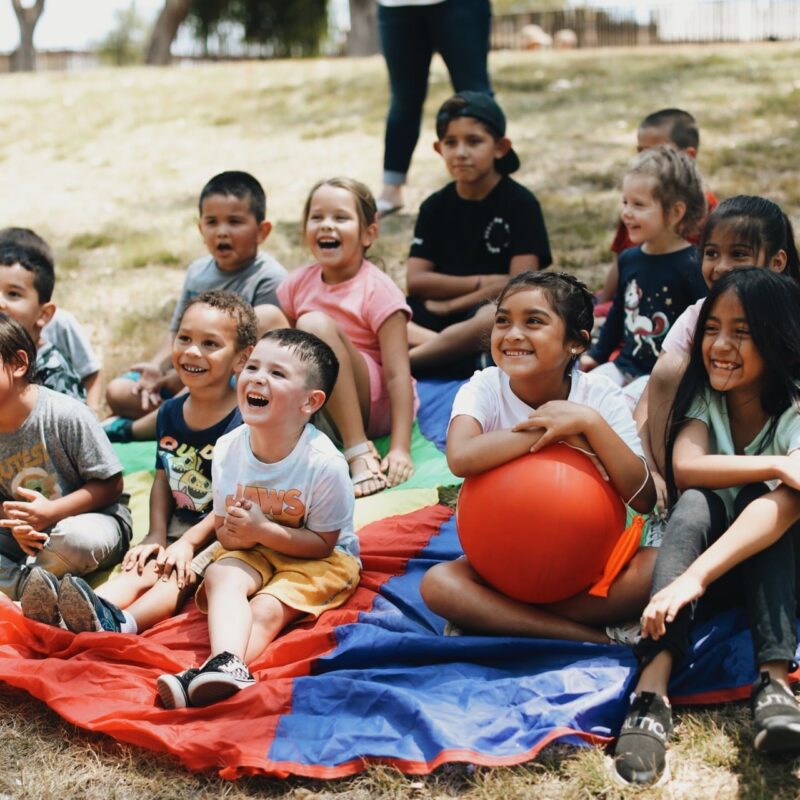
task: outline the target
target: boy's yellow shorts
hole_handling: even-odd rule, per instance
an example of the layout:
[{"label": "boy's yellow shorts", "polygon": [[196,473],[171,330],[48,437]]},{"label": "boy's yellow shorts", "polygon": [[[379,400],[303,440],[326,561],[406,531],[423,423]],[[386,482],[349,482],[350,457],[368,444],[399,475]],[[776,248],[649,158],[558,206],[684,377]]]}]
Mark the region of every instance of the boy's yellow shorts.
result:
[{"label": "boy's yellow shorts", "polygon": [[[259,573],[262,579],[262,588],[254,594],[270,594],[288,607],[317,617],[323,612],[340,606],[353,594],[360,580],[360,565],[358,559],[336,548],[328,557],[321,559],[299,559],[281,554],[269,548],[260,545],[251,549],[230,551],[220,548],[214,555],[214,561],[231,558],[242,561]],[[207,599],[202,582],[195,596],[195,602],[201,612],[207,613]]]}]

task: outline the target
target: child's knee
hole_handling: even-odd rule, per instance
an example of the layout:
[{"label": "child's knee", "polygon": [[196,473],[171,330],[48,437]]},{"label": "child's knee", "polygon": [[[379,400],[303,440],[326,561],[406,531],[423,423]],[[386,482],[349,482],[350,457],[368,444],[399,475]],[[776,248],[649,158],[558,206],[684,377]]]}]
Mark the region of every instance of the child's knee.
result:
[{"label": "child's knee", "polygon": [[332,318],[325,313],[320,311],[314,311],[301,315],[296,322],[296,328],[315,335],[326,341],[339,335],[339,328]]},{"label": "child's knee", "polygon": [[258,335],[260,336],[268,331],[277,329],[290,327],[287,319],[279,307],[269,304],[263,304],[253,308],[256,314]]},{"label": "child's knee", "polygon": [[253,591],[253,584],[260,584],[260,577],[256,570],[243,562],[233,558],[224,558],[209,565],[204,576],[205,591],[209,594],[216,591],[234,590],[249,593]]},{"label": "child's knee", "polygon": [[133,387],[135,386],[135,382],[129,378],[123,377],[119,377],[113,379],[108,385],[106,391],[106,398],[108,403],[117,402],[121,400],[126,400],[131,396]]},{"label": "child's knee", "polygon": [[429,569],[422,578],[420,585],[420,593],[427,606],[439,614],[449,606],[454,593],[458,591],[460,583],[454,567],[459,562],[448,562],[438,564]]}]

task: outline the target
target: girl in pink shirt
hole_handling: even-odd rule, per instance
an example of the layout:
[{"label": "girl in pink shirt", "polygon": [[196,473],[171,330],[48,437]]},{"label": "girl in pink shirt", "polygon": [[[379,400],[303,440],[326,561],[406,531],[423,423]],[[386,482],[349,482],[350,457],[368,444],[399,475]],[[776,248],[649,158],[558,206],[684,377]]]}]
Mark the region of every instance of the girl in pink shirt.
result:
[{"label": "girl in pink shirt", "polygon": [[[367,186],[348,178],[334,178],[319,182],[312,190],[304,208],[304,237],[317,262],[293,272],[278,290],[279,303],[293,326],[319,336],[334,350],[341,366],[338,379],[325,411],[342,440],[356,496],[365,496],[406,481],[413,470],[410,454],[410,434],[418,402],[409,367],[407,325],[411,312],[400,289],[364,256],[377,237],[377,215],[375,201]],[[390,449],[382,461],[369,439],[390,433]]]}]

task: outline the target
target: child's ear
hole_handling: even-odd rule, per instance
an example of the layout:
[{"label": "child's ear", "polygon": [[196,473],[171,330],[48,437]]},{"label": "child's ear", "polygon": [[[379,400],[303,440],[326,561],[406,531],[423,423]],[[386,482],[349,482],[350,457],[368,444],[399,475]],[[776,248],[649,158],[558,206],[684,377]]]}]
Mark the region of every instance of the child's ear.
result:
[{"label": "child's ear", "polygon": [[321,409],[326,400],[325,392],[320,389],[310,390],[304,404],[304,410],[311,416]]},{"label": "child's ear", "polygon": [[686,213],[687,207],[684,201],[679,200],[675,202],[671,208],[669,213],[667,216],[667,222],[669,226],[677,226],[683,219]]},{"label": "child's ear", "polygon": [[362,230],[361,237],[361,243],[364,248],[367,249],[375,242],[378,237],[378,221],[372,223]]},{"label": "child's ear", "polygon": [[15,352],[16,357],[10,365],[12,377],[16,378],[20,378],[24,377],[28,370],[29,364],[27,353],[23,350],[19,350]]},{"label": "child's ear", "polygon": [[684,148],[680,152],[684,153],[692,159],[696,159],[697,155],[697,148],[692,146]]},{"label": "child's ear", "polygon": [[33,338],[37,339],[45,325],[51,320],[56,309],[56,305],[52,302],[42,303],[39,310],[39,315],[34,324],[37,336]]},{"label": "child's ear", "polygon": [[233,364],[233,370],[234,374],[239,374],[243,368],[253,350],[253,346],[247,346],[238,353]]},{"label": "child's ear", "polygon": [[272,228],[272,224],[268,220],[264,220],[258,224],[258,235],[257,240],[259,244],[263,243],[268,237],[271,232]]},{"label": "child's ear", "polygon": [[782,249],[771,257],[768,267],[772,270],[780,273],[784,272],[787,264],[788,258],[786,251]]},{"label": "child's ear", "polygon": [[511,140],[507,137],[501,137],[495,141],[495,158],[498,159],[504,157],[509,151],[512,145]]},{"label": "child's ear", "polygon": [[440,140],[438,140],[438,139],[434,141],[433,146],[435,152],[441,156],[442,154],[442,148]]}]

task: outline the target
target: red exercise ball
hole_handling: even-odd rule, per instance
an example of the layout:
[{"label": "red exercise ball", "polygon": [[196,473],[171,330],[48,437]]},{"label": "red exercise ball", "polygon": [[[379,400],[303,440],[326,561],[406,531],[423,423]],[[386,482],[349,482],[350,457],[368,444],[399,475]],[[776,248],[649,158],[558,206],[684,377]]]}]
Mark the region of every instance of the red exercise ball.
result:
[{"label": "red exercise ball", "polygon": [[600,578],[607,560],[625,527],[626,514],[623,502],[611,485],[602,479],[594,465],[586,455],[562,443],[524,456],[465,480],[458,499],[457,524],[459,539],[471,565],[485,581],[508,596],[530,603],[551,603],[573,596]]}]

